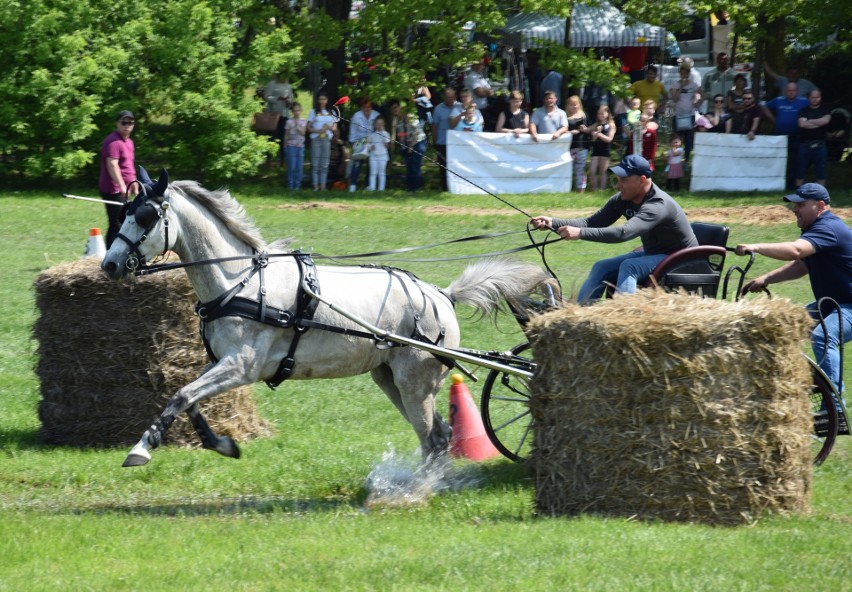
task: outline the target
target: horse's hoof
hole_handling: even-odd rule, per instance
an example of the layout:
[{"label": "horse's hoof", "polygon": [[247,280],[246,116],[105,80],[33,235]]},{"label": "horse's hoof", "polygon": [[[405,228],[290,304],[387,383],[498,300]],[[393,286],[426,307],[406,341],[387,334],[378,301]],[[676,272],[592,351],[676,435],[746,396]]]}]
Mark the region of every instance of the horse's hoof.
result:
[{"label": "horse's hoof", "polygon": [[146,457],[140,454],[130,453],[126,458],[122,466],[125,467],[129,467],[142,466],[148,463],[150,459],[150,456]]},{"label": "horse's hoof", "polygon": [[217,452],[222,455],[230,458],[239,459],[241,455],[240,449],[235,441],[230,437],[224,436],[219,438],[214,449]]}]

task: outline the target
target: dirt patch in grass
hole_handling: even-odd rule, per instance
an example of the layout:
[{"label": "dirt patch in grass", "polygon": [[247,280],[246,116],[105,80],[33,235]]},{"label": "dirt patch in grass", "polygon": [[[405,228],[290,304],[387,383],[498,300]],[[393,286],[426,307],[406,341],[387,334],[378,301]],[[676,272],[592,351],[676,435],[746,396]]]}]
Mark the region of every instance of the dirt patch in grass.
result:
[{"label": "dirt patch in grass", "polygon": [[733,223],[750,225],[765,226],[794,222],[795,218],[791,211],[782,205],[776,206],[755,206],[708,208],[695,208],[685,210],[690,221],[697,221],[728,224]]},{"label": "dirt patch in grass", "polygon": [[344,204],[329,202],[303,202],[296,204],[280,204],[272,207],[276,209],[285,210],[298,210],[319,209],[339,211],[343,211],[355,208],[356,207],[380,207],[378,206],[359,206],[348,204]]}]

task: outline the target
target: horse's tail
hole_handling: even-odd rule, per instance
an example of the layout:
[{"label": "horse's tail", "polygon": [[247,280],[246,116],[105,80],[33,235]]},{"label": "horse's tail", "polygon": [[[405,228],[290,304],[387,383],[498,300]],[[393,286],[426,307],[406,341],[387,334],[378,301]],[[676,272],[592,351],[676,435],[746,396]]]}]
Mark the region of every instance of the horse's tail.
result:
[{"label": "horse's tail", "polygon": [[481,260],[468,266],[459,277],[448,286],[445,291],[454,302],[460,302],[474,307],[484,316],[498,312],[505,301],[515,312],[529,309],[528,302],[530,296],[537,293],[545,297],[546,306],[558,305],[561,301],[557,283],[553,277],[537,266],[517,260],[489,258]]}]

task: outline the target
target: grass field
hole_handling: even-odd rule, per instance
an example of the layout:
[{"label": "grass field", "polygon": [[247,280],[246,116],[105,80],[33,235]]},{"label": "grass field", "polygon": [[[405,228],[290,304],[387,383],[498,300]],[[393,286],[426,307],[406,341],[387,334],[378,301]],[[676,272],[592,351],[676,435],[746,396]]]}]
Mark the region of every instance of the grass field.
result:
[{"label": "grass field", "polygon": [[[284,383],[275,391],[255,386],[260,412],[274,425],[274,436],[242,444],[243,458],[235,462],[204,450],[158,449],[150,465],[137,469],[120,468],[128,449],[85,450],[47,447],[37,443],[39,384],[33,371],[35,344],[29,336],[36,314],[31,283],[41,270],[81,255],[89,227],[106,224],[101,205],[60,199],[58,192],[0,193],[0,441],[0,591],[116,590],[662,590],[849,590],[852,579],[852,438],[840,438],[832,457],[814,472],[812,511],[808,516],[768,517],[749,527],[719,528],[690,524],[653,524],[601,517],[551,518],[535,515],[533,486],[521,467],[501,459],[478,465],[457,461],[436,496],[403,508],[367,508],[367,475],[390,464],[411,471],[417,444],[413,432],[368,378]],[[389,193],[384,195],[292,193],[259,184],[233,190],[269,240],[293,235],[295,245],[327,256],[436,243],[468,235],[524,229],[525,217],[490,197]],[[791,215],[777,209],[778,195],[684,195],[678,198],[693,218],[729,222],[732,243],[785,240],[798,234]],[[627,246],[573,242],[549,246],[546,257],[568,293],[576,289],[594,260],[626,250]],[[510,201],[528,213],[591,211],[606,198],[604,194],[509,196]],[[508,347],[524,339],[512,320],[493,325],[463,321],[464,347]],[[527,244],[521,233],[498,239],[439,247],[417,257],[448,257],[507,249]],[[464,267],[465,261],[395,262],[431,282],[446,286]],[[806,280],[776,287],[774,294],[803,304],[810,298]],[[852,191],[832,191],[833,204],[851,222]],[[758,259],[755,274],[775,265]],[[446,415],[447,384],[438,405]],[[70,187],[64,191],[86,195],[86,188]],[[537,262],[534,251],[524,251],[522,258]]]}]

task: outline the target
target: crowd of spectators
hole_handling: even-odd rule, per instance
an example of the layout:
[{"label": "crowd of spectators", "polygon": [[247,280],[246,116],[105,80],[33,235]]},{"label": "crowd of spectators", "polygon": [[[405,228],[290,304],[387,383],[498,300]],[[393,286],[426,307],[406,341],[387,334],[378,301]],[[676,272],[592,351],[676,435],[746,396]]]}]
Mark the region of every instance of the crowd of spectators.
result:
[{"label": "crowd of spectators", "polygon": [[[415,192],[424,186],[422,167],[428,146],[433,146],[437,166],[447,166],[447,135],[450,130],[528,135],[537,143],[544,134],[552,141],[570,133],[574,191],[605,189],[609,159],[639,153],[653,166],[659,157],[666,165],[667,188],[679,189],[680,180],[689,169],[695,133],[738,133],[753,141],[765,121],[774,124],[774,134],[788,136],[787,185],[791,187],[803,184],[812,165],[817,183],[825,184],[826,134],[830,114],[821,104],[821,91],[791,67],[783,77],[766,65],[767,80],[777,84],[782,95],[761,104],[744,75],[731,68],[727,53],[717,54],[715,67],[701,77],[689,58],[679,61],[677,79],[666,87],[656,66],[647,64],[643,77],[629,87],[632,96],[624,101],[591,84],[585,93],[572,94],[561,104],[564,76],[550,69],[537,90],[542,105],[526,110],[525,94],[517,89],[503,94],[496,91],[483,62],[472,63],[460,87],[444,86],[435,102],[425,77],[405,100],[393,100],[376,109],[368,98],[361,98],[352,117],[335,118],[326,95],[318,92],[312,109],[303,121],[296,112],[294,91],[285,76],[277,76],[262,90],[268,109],[282,114],[275,137],[282,145],[281,158],[300,173],[288,174],[288,188],[300,189],[306,142],[310,148],[311,182],[316,192],[330,188],[384,190],[392,167],[405,167],[404,188]],[[440,171],[440,190],[448,190],[447,175]],[[361,178],[362,169],[370,169],[366,183]]]}]

